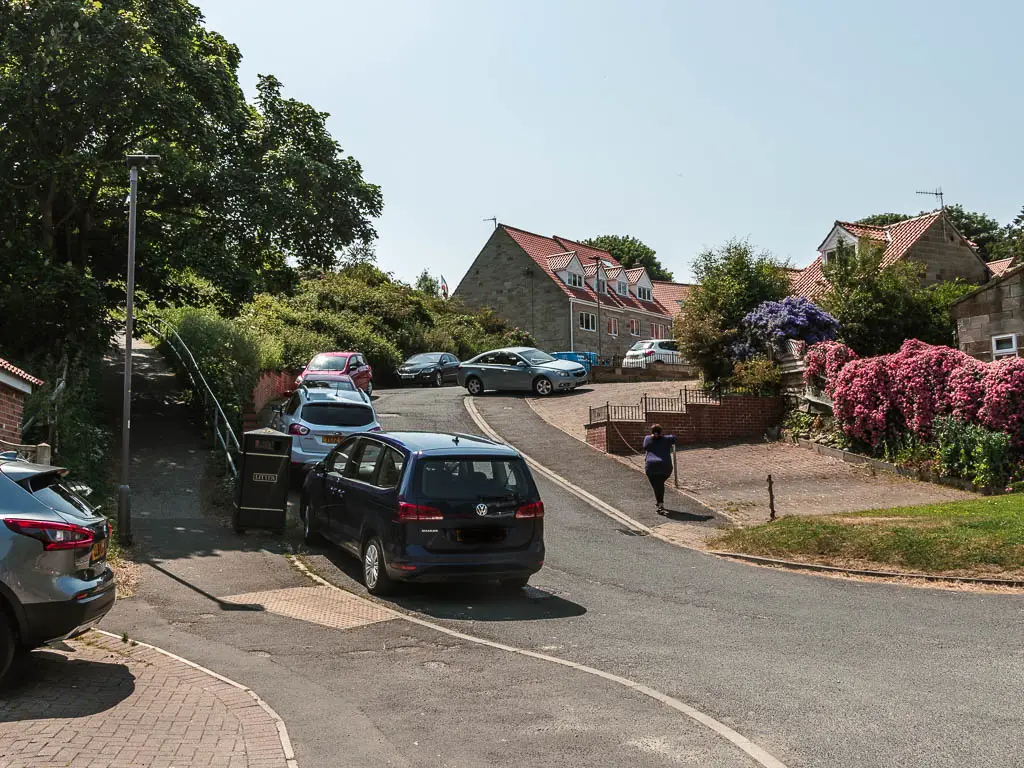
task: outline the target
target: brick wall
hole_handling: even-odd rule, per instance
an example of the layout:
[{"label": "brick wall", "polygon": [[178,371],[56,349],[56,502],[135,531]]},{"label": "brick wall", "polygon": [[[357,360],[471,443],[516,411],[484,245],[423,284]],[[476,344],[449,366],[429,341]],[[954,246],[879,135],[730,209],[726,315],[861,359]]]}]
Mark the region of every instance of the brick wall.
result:
[{"label": "brick wall", "polygon": [[949,281],[959,278],[977,285],[985,283],[989,276],[987,268],[983,262],[965,242],[940,218],[924,233],[907,254],[908,259],[924,264],[926,268],[923,284],[928,285],[941,281]]},{"label": "brick wall", "polygon": [[243,431],[247,431],[257,428],[257,416],[272,401],[282,397],[293,389],[297,375],[296,373],[287,371],[264,371],[253,390],[251,403],[247,406],[243,416]]},{"label": "brick wall", "polygon": [[622,455],[639,451],[650,424],[660,423],[667,434],[675,434],[679,445],[695,445],[762,437],[767,430],[780,422],[784,412],[784,399],[779,397],[725,396],[721,405],[689,404],[683,413],[667,413],[648,412],[646,422],[616,422],[586,425],[587,443],[607,452]]},{"label": "brick wall", "polygon": [[992,361],[992,337],[1007,334],[1019,334],[1018,345],[1024,345],[1024,273],[1019,272],[1004,280],[993,283],[953,307],[953,314],[956,319],[959,349],[980,360]]},{"label": "brick wall", "polygon": [[22,439],[21,430],[23,411],[24,393],[0,382],[0,439],[9,443],[20,444]]}]

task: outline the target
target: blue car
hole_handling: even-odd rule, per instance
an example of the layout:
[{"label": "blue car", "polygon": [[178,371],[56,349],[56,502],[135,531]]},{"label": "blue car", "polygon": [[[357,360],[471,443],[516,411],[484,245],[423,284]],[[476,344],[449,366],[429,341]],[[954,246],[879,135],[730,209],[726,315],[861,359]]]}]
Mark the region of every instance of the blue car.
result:
[{"label": "blue car", "polygon": [[372,595],[392,593],[398,582],[496,581],[510,588],[525,588],[531,575],[540,570],[544,560],[543,524],[544,506],[526,463],[514,448],[484,438],[454,433],[394,432],[354,435],[340,444],[310,471],[301,490],[300,509],[307,544],[329,539],[361,560],[365,586]]}]

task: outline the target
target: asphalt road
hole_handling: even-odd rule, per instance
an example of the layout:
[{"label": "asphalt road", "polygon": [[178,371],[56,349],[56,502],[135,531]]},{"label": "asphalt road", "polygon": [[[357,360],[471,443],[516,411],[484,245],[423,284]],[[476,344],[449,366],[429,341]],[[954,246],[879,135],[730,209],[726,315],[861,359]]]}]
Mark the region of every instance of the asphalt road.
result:
[{"label": "asphalt road", "polygon": [[[614,522],[542,477],[538,481],[546,506],[547,562],[531,583],[540,599],[510,602],[454,588],[419,589],[393,600],[396,605],[462,631],[523,648],[549,648],[556,655],[636,680],[670,694],[726,723],[791,766],[1023,766],[1019,748],[1024,722],[1018,703],[1024,686],[1023,599],[1012,595],[977,594],[837,580],[758,568],[721,560],[646,537],[623,536]],[[462,389],[415,389],[381,393],[376,405],[386,427],[477,431],[464,409]],[[560,445],[556,429],[532,423],[528,439],[521,436],[527,406],[519,398],[490,395],[477,399],[478,407],[498,434],[518,433],[522,449],[538,458]],[[610,481],[603,456],[593,452],[573,480],[600,497],[623,494],[621,488],[601,488]],[[345,556],[332,552],[310,558],[318,571],[355,592],[362,591]],[[625,700],[608,711],[609,721],[630,716],[634,702]],[[634,502],[638,511],[650,506],[644,495]],[[648,716],[635,712],[635,723]]]}]

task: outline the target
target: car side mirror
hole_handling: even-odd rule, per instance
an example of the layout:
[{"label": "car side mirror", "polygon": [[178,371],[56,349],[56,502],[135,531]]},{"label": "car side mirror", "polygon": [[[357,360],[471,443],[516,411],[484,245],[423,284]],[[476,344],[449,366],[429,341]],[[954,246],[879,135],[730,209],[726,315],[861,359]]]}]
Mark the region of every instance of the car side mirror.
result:
[{"label": "car side mirror", "polygon": [[516,363],[516,366],[521,368],[525,368],[530,367],[527,365],[529,364],[524,361],[520,361]]}]

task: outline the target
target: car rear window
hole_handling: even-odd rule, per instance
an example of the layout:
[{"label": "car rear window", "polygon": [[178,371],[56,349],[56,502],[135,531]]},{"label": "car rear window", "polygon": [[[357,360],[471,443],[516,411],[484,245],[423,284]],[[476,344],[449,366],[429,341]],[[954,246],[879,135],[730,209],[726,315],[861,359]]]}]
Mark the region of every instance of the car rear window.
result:
[{"label": "car rear window", "polygon": [[44,504],[58,512],[78,517],[92,517],[94,513],[92,507],[83,499],[68,488],[54,472],[33,477],[25,484],[31,493]]},{"label": "car rear window", "polygon": [[641,341],[635,343],[630,349],[630,351],[636,351],[648,349],[652,348],[654,346],[654,342],[650,341]]},{"label": "car rear window", "polygon": [[417,464],[413,487],[417,496],[431,500],[469,500],[481,498],[526,497],[534,493],[534,486],[524,462],[520,459],[503,459],[480,457],[453,458],[426,458]]},{"label": "car rear window", "polygon": [[374,420],[371,408],[357,404],[331,403],[308,403],[302,407],[299,417],[309,424],[325,426],[346,427],[360,427],[370,425]]},{"label": "car rear window", "polygon": [[307,379],[302,383],[307,389],[343,391],[355,391],[355,386],[351,381],[322,379],[315,379],[311,380]]},{"label": "car rear window", "polygon": [[348,360],[348,356],[324,355],[318,355],[312,359],[308,366],[308,370],[319,371],[341,371],[345,370]]}]

